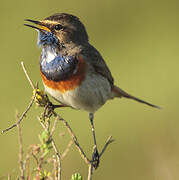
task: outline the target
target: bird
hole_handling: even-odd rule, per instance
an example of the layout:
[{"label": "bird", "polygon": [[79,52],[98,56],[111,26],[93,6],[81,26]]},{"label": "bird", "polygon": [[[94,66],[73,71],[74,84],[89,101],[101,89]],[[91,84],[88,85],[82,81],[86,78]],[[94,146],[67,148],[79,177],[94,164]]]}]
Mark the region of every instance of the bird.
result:
[{"label": "bird", "polygon": [[38,37],[37,44],[42,50],[40,58],[40,73],[45,90],[49,94],[57,101],[60,103],[58,107],[70,107],[74,109],[84,110],[88,112],[91,125],[94,143],[94,150],[92,158],[94,168],[97,168],[99,164],[99,153],[97,147],[94,125],[94,113],[105,104],[108,100],[116,98],[124,98],[131,99],[155,108],[160,108],[157,106],[132,95],[115,85],[113,77],[105,61],[99,51],[95,47],[90,44],[87,31],[84,25],[78,17],[74,15],[66,13],[56,13],[42,20],[24,19],[34,25],[27,23],[23,25],[33,28],[38,31]]}]

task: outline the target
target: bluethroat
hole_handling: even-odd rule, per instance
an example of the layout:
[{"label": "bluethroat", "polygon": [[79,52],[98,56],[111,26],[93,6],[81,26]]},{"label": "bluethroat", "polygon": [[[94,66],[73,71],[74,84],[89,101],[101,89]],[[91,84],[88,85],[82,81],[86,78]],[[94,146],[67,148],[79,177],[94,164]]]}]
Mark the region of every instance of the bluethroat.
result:
[{"label": "bluethroat", "polygon": [[131,95],[114,84],[114,80],[110,71],[103,58],[96,48],[89,43],[88,36],[85,27],[78,17],[65,13],[59,13],[48,17],[43,20],[39,21],[27,19],[30,22],[36,24],[36,26],[25,24],[25,25],[35,29],[38,31],[38,46],[42,48],[42,52],[40,58],[40,72],[45,89],[52,97],[64,106],[71,107],[74,109],[84,110],[88,112],[94,140],[94,151],[92,159],[95,169],[99,163],[99,154],[97,148],[94,126],[93,121],[95,112],[109,100],[115,98],[128,98],[155,108],[160,108],[157,106],[152,104]]}]

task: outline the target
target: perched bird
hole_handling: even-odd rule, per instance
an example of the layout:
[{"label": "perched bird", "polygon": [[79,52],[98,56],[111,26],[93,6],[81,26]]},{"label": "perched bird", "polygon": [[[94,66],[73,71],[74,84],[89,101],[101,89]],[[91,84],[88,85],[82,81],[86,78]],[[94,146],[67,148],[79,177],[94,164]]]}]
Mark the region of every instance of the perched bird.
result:
[{"label": "perched bird", "polygon": [[94,114],[107,100],[115,98],[125,98],[132,99],[141,103],[157,108],[159,107],[137,98],[129,94],[114,84],[114,80],[109,69],[100,53],[89,43],[88,36],[85,27],[78,17],[65,13],[58,13],[39,21],[27,19],[25,20],[36,24],[36,26],[25,24],[27,26],[34,28],[39,32],[38,37],[38,46],[42,48],[42,51],[40,59],[40,72],[45,89],[54,99],[61,103],[61,106],[65,106],[83,110],[88,111],[92,129],[95,147],[93,155],[94,167],[97,167],[99,162],[99,156],[97,148],[94,127],[93,120]]}]

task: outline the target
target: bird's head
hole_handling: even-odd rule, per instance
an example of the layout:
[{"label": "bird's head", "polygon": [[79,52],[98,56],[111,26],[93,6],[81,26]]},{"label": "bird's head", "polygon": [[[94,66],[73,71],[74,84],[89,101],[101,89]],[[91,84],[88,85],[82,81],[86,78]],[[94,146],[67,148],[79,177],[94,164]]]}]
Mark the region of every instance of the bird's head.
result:
[{"label": "bird's head", "polygon": [[35,26],[27,24],[23,24],[29,27],[33,28],[39,31],[38,45],[43,47],[44,46],[49,46],[47,45],[53,46],[57,46],[61,45],[70,44],[71,43],[80,45],[88,42],[88,36],[85,27],[77,17],[69,14],[63,13],[58,13],[60,14],[55,14],[46,18],[43,20],[39,21],[28,19],[25,20],[33,23],[37,25]]}]

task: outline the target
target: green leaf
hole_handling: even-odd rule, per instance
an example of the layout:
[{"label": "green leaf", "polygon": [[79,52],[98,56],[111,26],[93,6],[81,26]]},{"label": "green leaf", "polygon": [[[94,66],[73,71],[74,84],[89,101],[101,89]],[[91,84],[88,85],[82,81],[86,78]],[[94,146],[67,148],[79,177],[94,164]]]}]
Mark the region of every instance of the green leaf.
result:
[{"label": "green leaf", "polygon": [[76,173],[72,175],[72,179],[70,180],[82,180],[82,176],[78,173]]}]

